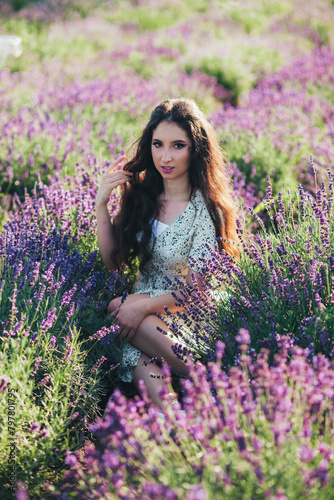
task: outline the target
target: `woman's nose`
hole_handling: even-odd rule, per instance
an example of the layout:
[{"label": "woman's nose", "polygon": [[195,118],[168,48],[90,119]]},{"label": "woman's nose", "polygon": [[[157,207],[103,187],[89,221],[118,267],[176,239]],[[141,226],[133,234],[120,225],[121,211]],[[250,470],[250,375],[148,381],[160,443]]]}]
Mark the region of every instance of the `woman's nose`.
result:
[{"label": "woman's nose", "polygon": [[172,156],[170,150],[168,148],[164,148],[162,156],[162,160],[167,162],[172,160]]}]

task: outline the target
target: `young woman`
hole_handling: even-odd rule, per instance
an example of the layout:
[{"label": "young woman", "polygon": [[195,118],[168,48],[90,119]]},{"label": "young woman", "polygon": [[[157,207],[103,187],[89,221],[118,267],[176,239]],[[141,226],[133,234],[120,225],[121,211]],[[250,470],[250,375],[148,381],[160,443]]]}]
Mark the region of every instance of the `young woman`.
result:
[{"label": "young woman", "polygon": [[[155,313],[164,314],[166,306],[173,313],[177,308],[172,293],[180,287],[180,280],[192,286],[194,275],[197,279],[204,257],[210,258],[208,246],[214,249],[217,236],[225,239],[220,244],[223,250],[234,256],[239,255],[233,242],[237,241],[234,205],[225,176],[223,158],[212,127],[194,102],[186,99],[172,99],[163,102],[155,108],[147,125],[138,141],[134,157],[125,163],[125,156],[118,159],[103,177],[96,198],[97,232],[99,247],[103,261],[109,270],[120,268],[125,264],[131,267],[138,258],[140,264],[134,293],[128,295],[123,304],[121,297],[111,300],[107,311],[117,319],[120,329],[120,337],[127,340],[121,364],[123,368],[122,380],[136,383],[142,378],[153,403],[164,409],[159,393],[163,380],[150,375],[161,375],[159,361],[163,358],[173,370],[185,376],[189,373],[187,365],[175,355],[171,347],[179,341],[170,331],[166,336],[159,329],[166,331],[168,326]],[[111,222],[107,206],[112,191],[122,184],[122,193],[119,211]],[[159,360],[157,364],[145,365],[153,356]]]}]

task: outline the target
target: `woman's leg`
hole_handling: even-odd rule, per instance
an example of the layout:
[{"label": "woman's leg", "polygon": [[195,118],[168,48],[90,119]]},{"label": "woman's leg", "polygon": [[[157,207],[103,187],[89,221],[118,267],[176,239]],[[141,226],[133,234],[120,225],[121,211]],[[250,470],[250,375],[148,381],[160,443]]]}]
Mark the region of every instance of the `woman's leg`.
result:
[{"label": "woman's leg", "polygon": [[[154,314],[145,317],[137,330],[130,343],[141,350],[142,354],[137,365],[134,369],[133,373],[134,377],[134,383],[138,386],[139,380],[143,380],[147,390],[149,398],[163,411],[165,411],[164,403],[161,399],[158,393],[160,388],[165,384],[164,380],[152,377],[151,374],[163,376],[161,367],[152,363],[148,365],[139,365],[153,357],[157,357],[159,362],[163,358],[174,370],[183,375],[188,375],[189,371],[185,363],[176,356],[172,350],[172,346],[178,342],[156,329],[159,327],[166,331],[168,328],[166,324]],[[177,397],[174,393],[170,393],[170,402],[176,401]]]},{"label": "woman's leg", "polygon": [[[167,325],[154,314],[145,317],[136,332],[130,343],[141,350],[142,354],[137,365],[133,370],[134,382],[137,387],[139,380],[143,380],[147,389],[150,399],[164,411],[164,405],[158,393],[159,389],[166,383],[162,379],[151,377],[151,373],[158,376],[162,376],[161,367],[152,363],[146,366],[142,363],[149,361],[153,357],[157,357],[160,362],[162,357],[174,370],[183,375],[188,375],[189,371],[187,367],[174,353],[171,348],[178,341],[173,339],[157,330],[158,326],[165,331],[168,330]],[[149,297],[149,294],[130,294],[125,300],[130,301],[140,300],[144,297]],[[108,307],[108,312],[120,306],[122,298],[118,297],[111,302]],[[176,400],[176,395],[171,393],[171,400]]]},{"label": "woman's leg", "polygon": [[157,357],[159,362],[163,358],[169,366],[182,375],[187,376],[189,372],[187,365],[175,355],[172,350],[172,346],[178,343],[176,338],[174,339],[164,334],[156,328],[159,327],[167,332],[168,328],[167,325],[159,318],[155,314],[151,314],[146,316],[139,326],[135,334],[131,339],[130,343],[139,349],[150,358]]},{"label": "woman's leg", "polygon": [[[149,362],[150,358],[146,354],[142,353],[141,357],[139,359],[138,364],[133,370],[133,380],[134,384],[138,387],[139,380],[143,380],[147,390],[148,395],[152,402],[158,406],[162,411],[166,411],[165,410],[164,404],[159,394],[159,390],[165,385],[163,378],[161,367],[153,363],[150,363]],[[149,363],[150,364],[145,365],[142,363]],[[155,377],[150,376],[153,374]],[[173,395],[175,400],[176,396]]]}]

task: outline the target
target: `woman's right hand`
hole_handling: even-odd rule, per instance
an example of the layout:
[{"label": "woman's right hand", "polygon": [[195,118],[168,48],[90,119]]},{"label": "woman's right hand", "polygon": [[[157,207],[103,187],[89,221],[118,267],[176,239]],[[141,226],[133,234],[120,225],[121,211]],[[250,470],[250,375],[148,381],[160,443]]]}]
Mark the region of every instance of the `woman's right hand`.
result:
[{"label": "woman's right hand", "polygon": [[120,168],[116,168],[127,158],[124,154],[114,162],[103,176],[99,187],[97,192],[96,199],[96,206],[103,205],[107,205],[111,194],[114,189],[130,180],[132,173],[125,171]]}]

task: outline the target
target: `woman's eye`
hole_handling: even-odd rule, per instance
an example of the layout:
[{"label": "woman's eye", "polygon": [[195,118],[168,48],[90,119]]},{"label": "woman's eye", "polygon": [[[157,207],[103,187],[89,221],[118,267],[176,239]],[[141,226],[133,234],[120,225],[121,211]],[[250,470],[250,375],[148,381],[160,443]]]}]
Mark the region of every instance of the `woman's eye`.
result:
[{"label": "woman's eye", "polygon": [[[181,149],[185,147],[185,144],[181,143],[178,143],[174,144],[174,146],[176,149]],[[158,148],[163,147],[163,144],[159,142],[153,142],[152,145]]]}]

